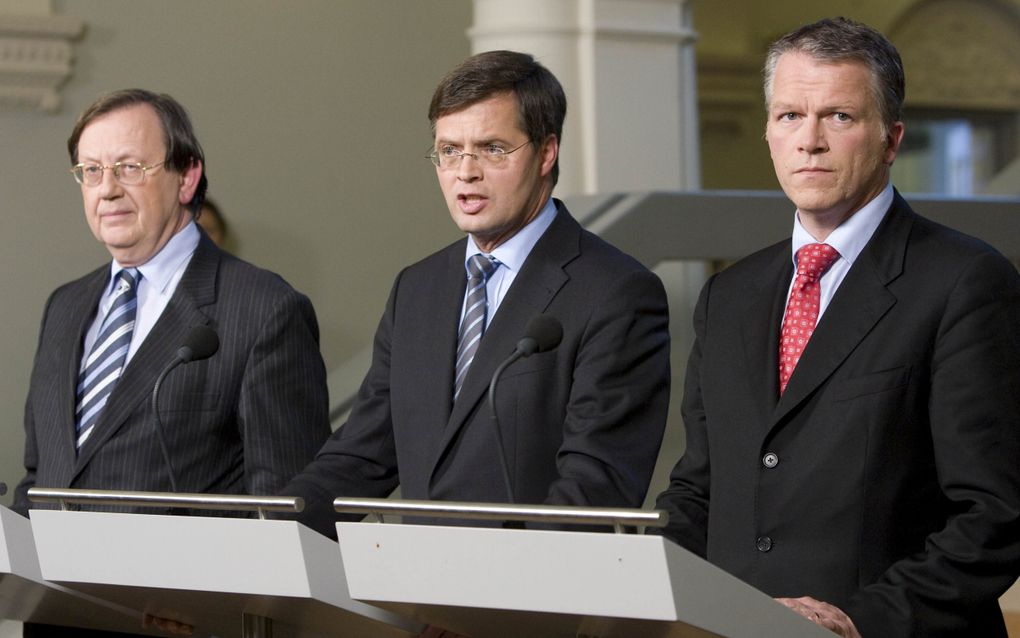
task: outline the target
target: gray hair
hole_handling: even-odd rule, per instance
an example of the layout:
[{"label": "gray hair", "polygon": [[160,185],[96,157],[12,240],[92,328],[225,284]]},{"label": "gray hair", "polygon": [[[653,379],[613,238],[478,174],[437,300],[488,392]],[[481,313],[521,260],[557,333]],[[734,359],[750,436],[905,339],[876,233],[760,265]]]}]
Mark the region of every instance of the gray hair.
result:
[{"label": "gray hair", "polygon": [[773,94],[773,85],[776,68],[780,57],[785,53],[798,52],[807,54],[817,60],[831,63],[848,62],[859,62],[867,67],[872,78],[871,89],[886,130],[902,118],[903,104],[905,93],[905,78],[901,59],[895,47],[879,32],[870,26],[840,17],[822,20],[802,27],[780,38],[770,45],[763,70],[766,109],[770,105]]}]

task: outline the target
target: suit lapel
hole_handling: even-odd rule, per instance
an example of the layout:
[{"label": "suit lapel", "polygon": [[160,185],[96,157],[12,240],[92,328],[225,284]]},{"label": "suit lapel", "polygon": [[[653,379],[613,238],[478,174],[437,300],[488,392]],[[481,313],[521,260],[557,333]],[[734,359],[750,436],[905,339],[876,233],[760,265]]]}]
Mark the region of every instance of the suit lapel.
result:
[{"label": "suit lapel", "polygon": [[484,334],[457,400],[454,404],[435,458],[434,470],[446,449],[455,439],[459,431],[476,411],[480,401],[484,401],[491,378],[498,366],[512,353],[528,322],[534,315],[542,313],[569,278],[563,267],[579,255],[580,227],[560,203],[556,218],[532,250]]},{"label": "suit lapel", "polygon": [[[215,285],[220,256],[219,250],[203,235],[198,247],[167,306],[146,338],[129,362],[96,423],[94,435],[81,451],[75,467],[75,477],[83,469],[105,442],[127,423],[130,416],[135,413],[139,403],[150,398],[155,381],[162,370],[173,361],[180,344],[195,325],[209,325],[210,319],[199,309],[215,301]],[[135,423],[134,427],[152,427],[147,423]]]},{"label": "suit lapel", "polygon": [[748,296],[748,304],[741,316],[741,324],[746,360],[746,377],[755,406],[759,409],[760,423],[767,423],[778,398],[778,359],[779,337],[786,299],[787,288],[793,272],[790,242],[784,242],[778,247],[770,265],[762,269],[762,274],[755,282],[755,288]]},{"label": "suit lapel", "polygon": [[901,274],[907,241],[913,222],[913,214],[897,192],[892,206],[873,236],[847,274],[818,324],[802,355],[785,391],[777,404],[770,426],[774,427],[793,409],[829,378],[896,302],[896,298],[888,289],[888,284]]},{"label": "suit lapel", "polygon": [[61,467],[74,467],[76,457],[76,426],[77,388],[83,352],[83,345],[86,332],[95,318],[100,298],[109,279],[110,273],[110,266],[104,266],[90,275],[84,284],[82,294],[78,295],[67,310],[68,316],[77,318],[74,322],[75,329],[70,333],[67,346],[70,351],[64,377],[61,383],[61,391],[57,392],[57,414],[68,419],[61,427],[64,443],[59,450]]},{"label": "suit lapel", "polygon": [[420,440],[427,441],[429,458],[437,458],[452,406],[454,371],[460,318],[466,287],[466,273],[464,263],[465,245],[463,240],[451,246],[446,252],[442,270],[435,273],[434,285],[426,291],[420,291],[426,300],[418,312],[419,316],[429,318],[419,326],[421,338],[416,339],[416,353],[410,369],[419,371],[416,375],[417,399],[420,403],[420,414],[435,415],[435,418],[422,419],[420,427],[432,430]]}]

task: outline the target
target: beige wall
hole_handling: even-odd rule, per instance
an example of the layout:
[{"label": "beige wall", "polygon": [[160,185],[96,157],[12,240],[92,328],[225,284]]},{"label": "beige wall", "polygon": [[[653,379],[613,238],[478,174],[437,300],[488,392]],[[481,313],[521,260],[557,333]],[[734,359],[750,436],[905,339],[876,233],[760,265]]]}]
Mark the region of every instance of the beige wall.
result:
[{"label": "beige wall", "polygon": [[242,257],[278,272],[313,299],[321,323],[323,353],[330,369],[369,342],[396,270],[458,236],[440,197],[432,166],[422,158],[430,140],[426,113],[431,92],[441,75],[469,53],[470,0],[432,2],[216,0],[179,0],[160,2],[68,0],[53,2],[54,12],[81,17],[88,26],[76,46],[75,74],[63,90],[64,106],[57,114],[0,111],[0,234],[2,318],[0,396],[0,479],[12,488],[21,476],[23,403],[43,305],[51,290],[109,260],[84,223],[79,190],[69,175],[65,143],[76,113],[104,91],[135,86],[171,93],[189,108],[207,156],[210,192],[221,204],[239,238]]}]

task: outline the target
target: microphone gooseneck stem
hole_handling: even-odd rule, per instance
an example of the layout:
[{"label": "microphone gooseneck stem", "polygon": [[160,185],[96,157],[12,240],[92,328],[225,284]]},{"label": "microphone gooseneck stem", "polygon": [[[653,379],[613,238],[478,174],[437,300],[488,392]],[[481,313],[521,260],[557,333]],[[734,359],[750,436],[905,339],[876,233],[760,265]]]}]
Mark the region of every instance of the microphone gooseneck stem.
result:
[{"label": "microphone gooseneck stem", "polygon": [[519,349],[515,349],[514,353],[498,367],[494,373],[489,386],[488,399],[496,437],[501,470],[503,475],[507,498],[509,504],[515,504],[515,498],[508,465],[508,461],[502,432],[499,424],[496,406],[496,389],[499,378],[506,368],[524,355]]},{"label": "microphone gooseneck stem", "polygon": [[166,367],[159,375],[153,387],[152,400],[152,408],[154,415],[154,427],[157,438],[167,469],[172,492],[178,492],[175,473],[168,449],[163,431],[163,426],[158,407],[158,400],[159,390],[163,381],[167,374],[183,361],[179,358],[175,358],[173,362]]}]

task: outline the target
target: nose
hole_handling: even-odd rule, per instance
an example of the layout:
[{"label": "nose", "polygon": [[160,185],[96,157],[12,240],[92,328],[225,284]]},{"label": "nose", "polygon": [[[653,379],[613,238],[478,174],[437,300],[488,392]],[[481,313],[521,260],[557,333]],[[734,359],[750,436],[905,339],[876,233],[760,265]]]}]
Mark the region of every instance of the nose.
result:
[{"label": "nose", "polygon": [[465,153],[459,158],[456,170],[458,179],[469,183],[481,179],[482,175],[481,162],[477,155],[470,153]]},{"label": "nose", "polygon": [[112,199],[118,197],[122,191],[121,183],[115,177],[113,168],[106,168],[102,173],[99,184],[95,186],[101,198],[106,199]]},{"label": "nose", "polygon": [[804,120],[798,130],[798,150],[809,154],[813,154],[823,152],[828,149],[822,119],[814,117],[804,118]]}]

